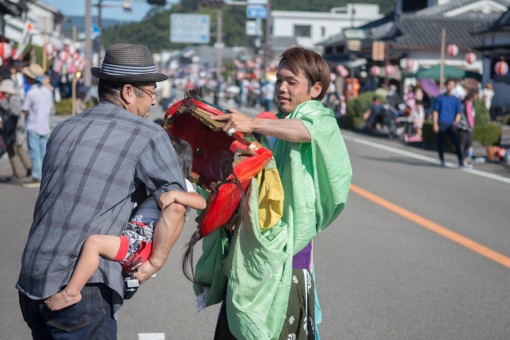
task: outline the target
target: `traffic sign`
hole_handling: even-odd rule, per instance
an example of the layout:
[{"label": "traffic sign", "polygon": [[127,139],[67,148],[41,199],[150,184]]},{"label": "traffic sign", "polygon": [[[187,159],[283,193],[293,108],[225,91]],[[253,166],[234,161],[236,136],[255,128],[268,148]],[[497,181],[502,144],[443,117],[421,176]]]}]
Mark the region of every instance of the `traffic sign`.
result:
[{"label": "traffic sign", "polygon": [[256,18],[265,19],[267,16],[267,7],[262,5],[248,5],[247,8],[247,18]]},{"label": "traffic sign", "polygon": [[176,43],[192,43],[205,44],[209,43],[210,37],[210,19],[209,15],[183,14],[171,14],[170,41]]},{"label": "traffic sign", "polygon": [[260,24],[260,20],[256,20],[258,21],[246,21],[246,34],[250,36],[261,36],[262,34],[262,29]]}]

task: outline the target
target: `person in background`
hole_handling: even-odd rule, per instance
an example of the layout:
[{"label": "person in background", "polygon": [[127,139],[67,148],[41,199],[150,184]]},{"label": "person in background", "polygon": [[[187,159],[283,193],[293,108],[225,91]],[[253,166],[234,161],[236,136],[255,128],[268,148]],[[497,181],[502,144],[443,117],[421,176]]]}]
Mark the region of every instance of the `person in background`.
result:
[{"label": "person in background", "polygon": [[13,172],[13,179],[23,179],[31,175],[32,164],[25,148],[26,139],[25,126],[25,118],[22,112],[22,103],[12,80],[6,79],[0,83],[0,88],[3,98],[0,102],[0,107],[3,112],[3,134],[6,147]]},{"label": "person in background", "polygon": [[492,100],[494,96],[495,93],[494,92],[492,83],[487,83],[482,91],[481,96],[481,98],[485,106],[489,111],[490,113],[492,105]]},{"label": "person in background", "polygon": [[373,96],[372,102],[369,107],[366,111],[363,116],[367,125],[370,130],[374,130],[374,132],[377,128],[377,123],[382,120],[384,119],[384,110],[382,105],[378,97],[377,96]]},{"label": "person in background", "polygon": [[261,91],[262,91],[263,102],[264,110],[268,112],[272,110],[273,106],[273,102],[275,93],[274,94],[275,88],[274,84],[271,80],[267,79],[266,79],[263,84]]},{"label": "person in background", "polygon": [[423,130],[422,130],[425,119],[424,96],[424,92],[419,84],[414,88],[415,110],[415,115],[413,121],[415,132],[415,139],[422,142]]},{"label": "person in background", "polygon": [[[168,77],[157,72],[150,49],[143,45],[120,43],[108,46],[100,68],[91,68],[92,75],[98,78],[99,104],[58,124],[52,132],[48,142],[40,191],[35,205],[33,221],[23,253],[19,277],[16,287],[19,292],[19,305],[24,319],[36,339],[117,339],[117,325],[115,314],[121,307],[124,296],[122,268],[118,262],[101,260],[98,267],[81,292],[81,301],[71,307],[50,313],[43,301],[58,292],[68,284],[83,244],[90,235],[120,235],[122,227],[128,220],[138,199],[147,192],[158,201],[163,192],[187,190],[180,162],[165,130],[147,118],[151,109],[157,102],[156,83]],[[161,211],[163,217],[154,232],[150,257],[132,274],[142,284],[163,267],[183,228],[185,207],[175,202]]]},{"label": "person in background", "polygon": [[23,100],[25,96],[25,81],[23,75],[21,71],[21,66],[24,65],[20,62],[15,62],[13,66],[11,67],[10,72],[10,77],[13,82],[14,86],[15,89],[20,99]]},{"label": "person in background", "polygon": [[467,167],[472,167],[471,163],[472,155],[472,133],[474,128],[476,111],[475,113],[475,103],[477,99],[477,92],[468,92],[465,98],[462,103],[461,119],[457,125],[457,130],[459,138],[459,143],[463,158],[463,165]]},{"label": "person in background", "polygon": [[27,134],[28,150],[32,163],[32,168],[31,177],[24,182],[22,186],[29,187],[39,187],[42,177],[42,171],[43,161],[50,132],[50,114],[54,107],[53,96],[52,92],[46,85],[48,79],[40,65],[35,63],[23,68],[22,73],[24,74],[27,84],[31,85],[27,93],[23,102],[22,109],[26,116],[26,128]]},{"label": "person in background", "polygon": [[438,134],[437,145],[438,154],[441,167],[445,167],[444,152],[444,140],[446,135],[449,137],[453,145],[454,145],[459,167],[464,167],[463,158],[456,131],[457,124],[460,122],[461,116],[461,101],[451,93],[455,86],[455,81],[449,78],[446,82],[446,93],[445,93],[438,97],[434,103],[433,120],[433,130]]}]

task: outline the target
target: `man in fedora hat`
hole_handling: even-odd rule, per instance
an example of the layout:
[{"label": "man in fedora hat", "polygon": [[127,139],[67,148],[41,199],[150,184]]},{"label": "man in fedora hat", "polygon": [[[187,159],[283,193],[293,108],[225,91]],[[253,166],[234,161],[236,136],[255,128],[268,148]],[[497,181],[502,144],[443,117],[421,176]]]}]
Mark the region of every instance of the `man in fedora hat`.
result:
[{"label": "man in fedora hat", "polygon": [[0,84],[0,88],[3,98],[0,102],[0,107],[3,111],[3,136],[7,147],[7,151],[13,172],[13,179],[20,179],[30,176],[32,165],[24,145],[26,140],[25,127],[25,119],[22,110],[22,103],[15,88],[14,83],[11,79],[4,79]]},{"label": "man in fedora hat", "polygon": [[[179,160],[164,129],[146,118],[151,106],[156,104],[156,82],[167,79],[166,75],[157,72],[150,50],[145,45],[113,44],[107,49],[101,68],[92,68],[92,74],[99,79],[98,88],[99,104],[59,124],[49,137],[40,192],[36,204],[34,218],[22,259],[22,267],[17,285],[23,317],[30,327],[34,337],[61,339],[115,339],[117,330],[114,314],[123,303],[124,291],[120,263],[101,259],[98,269],[81,292],[81,301],[56,313],[49,313],[44,304],[44,300],[58,292],[68,283],[85,240],[92,234],[114,235],[118,236],[124,223],[128,221],[134,204],[142,194],[149,193],[157,199],[164,192],[172,190],[187,191]],[[153,235],[153,250],[148,260],[133,275],[142,283],[162,268],[183,227],[185,208],[179,204],[172,204],[161,211],[161,222]]]},{"label": "man in fedora hat", "polygon": [[22,71],[26,80],[30,87],[24,99],[22,109],[26,115],[26,128],[27,134],[28,150],[32,163],[32,170],[31,177],[22,184],[26,187],[39,187],[42,176],[42,165],[46,150],[46,146],[50,132],[50,114],[53,108],[53,94],[44,84],[46,77],[44,71],[40,65],[34,63],[23,68]]}]

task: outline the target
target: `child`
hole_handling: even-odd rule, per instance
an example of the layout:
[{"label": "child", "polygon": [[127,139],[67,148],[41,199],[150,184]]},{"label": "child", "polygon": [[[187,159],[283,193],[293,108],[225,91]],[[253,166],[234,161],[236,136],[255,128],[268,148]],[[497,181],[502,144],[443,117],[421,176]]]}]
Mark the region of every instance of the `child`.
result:
[{"label": "child", "polygon": [[[129,222],[124,226],[121,236],[105,235],[90,235],[85,242],[75,270],[67,286],[58,293],[45,300],[46,306],[53,311],[62,309],[77,303],[81,300],[81,291],[88,280],[98,268],[100,257],[119,262],[122,266],[125,272],[135,271],[140,265],[148,259],[151,253],[151,245],[153,232],[161,213],[154,196],[149,196],[140,206]],[[201,210],[206,207],[205,199],[194,191],[192,184],[186,179],[187,192],[171,191],[161,194],[159,201],[162,210],[174,202],[192,208]],[[169,135],[172,143],[181,162],[183,172],[187,175],[191,173],[192,157],[192,151],[190,145],[186,142]]]}]

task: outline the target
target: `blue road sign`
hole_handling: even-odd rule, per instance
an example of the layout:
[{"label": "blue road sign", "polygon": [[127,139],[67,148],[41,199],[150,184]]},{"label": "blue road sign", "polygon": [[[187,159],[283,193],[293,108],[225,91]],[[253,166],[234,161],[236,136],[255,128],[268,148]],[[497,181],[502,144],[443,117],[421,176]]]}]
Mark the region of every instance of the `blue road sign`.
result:
[{"label": "blue road sign", "polygon": [[262,5],[248,5],[247,8],[247,18],[256,18],[265,19],[267,16],[267,7]]}]

